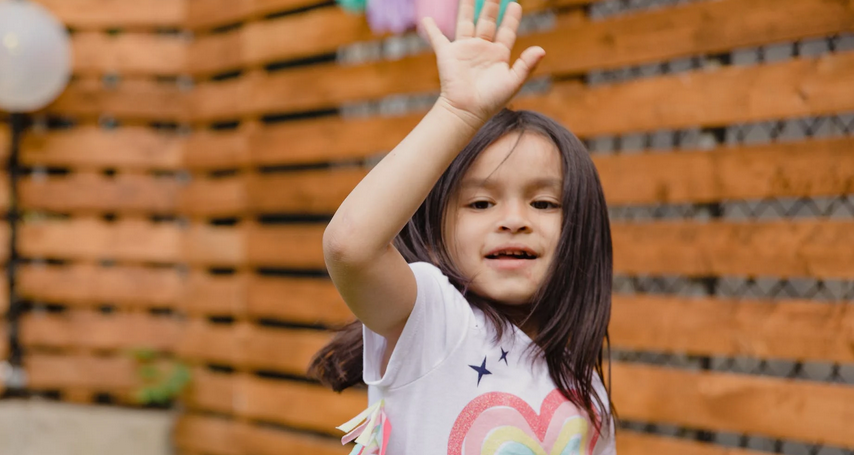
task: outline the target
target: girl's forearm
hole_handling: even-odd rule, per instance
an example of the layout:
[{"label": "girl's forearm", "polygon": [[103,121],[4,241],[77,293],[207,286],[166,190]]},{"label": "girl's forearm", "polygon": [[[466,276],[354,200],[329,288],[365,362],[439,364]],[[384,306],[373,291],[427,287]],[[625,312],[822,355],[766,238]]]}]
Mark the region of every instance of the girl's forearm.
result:
[{"label": "girl's forearm", "polygon": [[464,147],[483,124],[483,120],[462,114],[440,99],[405,139],[371,170],[342,203],[327,227],[324,236],[324,248],[327,258],[336,258],[341,261],[357,263],[370,260],[385,251],[396,236],[419,207],[439,178],[459,152]]}]

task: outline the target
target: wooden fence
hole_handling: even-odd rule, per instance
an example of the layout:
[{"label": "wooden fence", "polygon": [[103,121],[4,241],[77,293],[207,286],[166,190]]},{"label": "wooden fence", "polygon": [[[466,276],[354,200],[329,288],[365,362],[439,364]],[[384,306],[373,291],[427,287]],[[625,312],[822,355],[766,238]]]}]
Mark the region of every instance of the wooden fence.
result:
[{"label": "wooden fence", "polygon": [[[124,403],[139,382],[127,348],[154,348],[166,362],[176,355],[192,365],[194,377],[175,439],[181,453],[219,455],[298,453],[344,454],[333,429],[365,406],[364,390],[336,395],[303,378],[308,358],[330,337],[324,329],[352,318],[323,273],[320,239],[324,222],[366,171],[365,163],[393,147],[424,114],[417,109],[396,116],[380,114],[384,103],[438,90],[434,56],[425,51],[352,63],[337,59],[357,43],[387,38],[372,36],[363,19],[316,0],[41,0],[74,30],[75,80],[48,112],[53,121],[28,133],[20,160],[30,173],[21,183],[19,205],[27,213],[19,233],[19,293],[34,307],[22,321],[20,336],[30,387],[81,402],[104,397]],[[616,274],[635,281],[648,277],[674,277],[705,285],[730,277],[850,282],[854,276],[854,216],[742,220],[720,215],[722,204],[739,201],[837,197],[854,193],[854,127],[839,135],[729,147],[721,134],[733,125],[854,113],[854,51],[836,50],[750,65],[731,64],[738,49],[843,35],[854,30],[854,3],[829,0],[698,0],[596,17],[597,8],[634,3],[616,0],[524,0],[529,15],[552,13],[553,24],[520,37],[518,48],[537,43],[549,54],[537,72],[549,87],[521,95],[512,104],[555,117],[590,144],[611,205],[617,209],[682,206],[711,208],[709,219],[613,219]],[[611,331],[618,352],[687,355],[703,367],[676,367],[619,357],[613,366],[613,398],[627,426],[618,437],[619,454],[748,454],[761,452],[709,443],[720,432],[854,449],[852,381],[818,381],[720,371],[708,367],[711,358],[745,357],[770,361],[823,362],[838,368],[854,363],[854,309],[849,302],[814,299],[721,297],[718,293],[617,292]],[[694,130],[714,140],[692,150],[667,149],[633,153],[598,153],[593,145],[602,139]],[[594,77],[683,59],[705,62],[682,70],[596,83]],[[642,430],[658,425],[682,428],[676,438]],[[345,115],[361,105],[370,115]]]}]

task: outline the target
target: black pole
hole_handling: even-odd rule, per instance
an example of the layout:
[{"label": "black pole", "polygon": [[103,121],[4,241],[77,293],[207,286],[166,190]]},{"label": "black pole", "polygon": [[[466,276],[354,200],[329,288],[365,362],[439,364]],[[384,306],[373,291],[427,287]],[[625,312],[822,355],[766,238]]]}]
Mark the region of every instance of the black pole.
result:
[{"label": "black pole", "polygon": [[9,254],[7,265],[7,279],[9,308],[7,317],[9,332],[8,339],[10,347],[10,364],[16,369],[21,366],[22,354],[18,335],[20,318],[22,311],[21,303],[17,297],[16,286],[17,279],[16,277],[18,257],[17,244],[18,226],[20,219],[20,214],[18,208],[18,180],[20,172],[19,161],[20,145],[23,134],[27,126],[27,115],[22,113],[12,113],[10,117],[11,136],[10,149],[7,165],[9,177],[9,198],[8,221],[10,231],[8,248]]}]

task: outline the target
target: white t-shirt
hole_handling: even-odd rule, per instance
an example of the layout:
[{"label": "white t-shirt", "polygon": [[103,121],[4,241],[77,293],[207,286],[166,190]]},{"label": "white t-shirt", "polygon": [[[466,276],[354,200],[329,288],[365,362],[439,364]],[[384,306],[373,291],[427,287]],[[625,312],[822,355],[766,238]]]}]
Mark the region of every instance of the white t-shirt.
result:
[{"label": "white t-shirt", "polygon": [[[387,455],[577,455],[606,455],[615,453],[613,424],[609,436],[599,436],[585,414],[564,398],[551,379],[545,361],[541,359],[532,362],[529,352],[530,338],[515,327],[498,342],[494,342],[494,330],[481,311],[471,307],[464,297],[435,266],[427,263],[409,264],[417,281],[417,297],[413,310],[393,351],[384,376],[379,373],[387,340],[368,329],[364,328],[364,380],[368,385],[369,404],[384,398],[386,414],[391,425]],[[594,387],[604,403],[609,401],[597,374]]]}]

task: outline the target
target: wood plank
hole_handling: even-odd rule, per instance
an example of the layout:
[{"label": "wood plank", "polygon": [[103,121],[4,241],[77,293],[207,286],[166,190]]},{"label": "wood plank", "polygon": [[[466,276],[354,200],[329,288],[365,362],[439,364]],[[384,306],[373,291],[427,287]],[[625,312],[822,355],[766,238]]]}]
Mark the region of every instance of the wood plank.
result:
[{"label": "wood plank", "polygon": [[9,210],[10,206],[11,198],[9,186],[9,175],[5,170],[0,173],[0,213],[4,213]]},{"label": "wood plank", "polygon": [[316,385],[299,382],[267,379],[241,374],[227,374],[196,370],[188,404],[191,408],[211,411],[229,413],[233,408],[237,416],[335,435],[341,434],[334,428],[353,417],[367,406],[366,392],[349,389],[340,394]]},{"label": "wood plank", "polygon": [[249,273],[237,273],[233,275],[214,275],[199,271],[193,271],[190,276],[182,308],[188,314],[194,316],[232,316],[238,318],[267,319],[306,325],[322,325],[335,327],[351,321],[355,318],[345,304],[332,284],[328,279],[274,277],[257,275]]},{"label": "wood plank", "polygon": [[9,145],[11,141],[11,132],[9,124],[7,123],[0,122],[0,159],[7,159],[9,152]]},{"label": "wood plank", "polygon": [[9,259],[9,252],[10,230],[8,223],[4,223],[0,225],[0,261],[4,262]]},{"label": "wood plank", "polygon": [[224,275],[217,275],[195,270],[190,272],[186,285],[186,291],[181,301],[181,310],[189,316],[231,316],[237,318],[243,318],[246,314],[248,282],[251,278],[251,273],[240,273]]},{"label": "wood plank", "polygon": [[54,220],[23,223],[20,228],[20,253],[26,257],[84,260],[112,260],[134,262],[146,262],[169,263],[181,261],[180,251],[181,237],[180,229],[176,224],[166,223],[155,223],[139,220],[125,220],[111,223],[91,218],[78,218],[70,220]]},{"label": "wood plank", "polygon": [[289,269],[303,269],[326,270],[322,252],[322,239],[324,226],[317,224],[294,224],[281,227],[276,227],[261,225],[251,226],[247,236],[247,260],[250,264],[260,267],[281,267]]},{"label": "wood plank", "polygon": [[157,177],[135,174],[121,174],[114,177],[109,177],[95,173],[79,172],[70,175],[45,179],[22,178],[19,186],[21,207],[25,209],[50,211],[66,213],[118,212],[124,214],[169,214],[176,213],[180,184],[174,177]]},{"label": "wood plank", "polygon": [[640,421],[673,424],[693,428],[742,433],[842,447],[854,447],[854,434],[847,430],[854,415],[854,409],[849,404],[854,401],[854,388],[850,385],[793,380],[726,373],[688,371],[636,364],[618,363],[613,368],[613,399],[620,412],[621,418]]},{"label": "wood plank", "polygon": [[129,355],[104,357],[87,354],[52,354],[31,352],[24,356],[23,361],[28,380],[28,386],[35,390],[76,388],[115,392],[119,394],[127,394],[140,384],[140,380],[136,374],[135,360]]},{"label": "wood plank", "polygon": [[[734,275],[825,278],[854,278],[854,257],[846,253],[854,247],[854,223],[843,220],[796,220],[791,221],[743,222],[714,222],[668,221],[649,223],[612,223],[612,234],[615,256],[615,272],[629,274],[671,274],[695,276]],[[243,265],[292,269],[323,269],[322,242],[323,225],[293,225],[279,226],[247,224],[241,227],[214,227],[197,225],[191,229],[188,257],[191,263],[228,266]]]},{"label": "wood plank", "polygon": [[[541,44],[549,55],[537,73],[579,74],[594,69],[609,68],[725,50],[755,44],[834,34],[854,29],[854,6],[837,2],[816,2],[812,0],[787,0],[787,8],[779,8],[775,0],[723,0],[714,2],[699,2],[676,7],[621,16],[576,27],[568,27],[552,32],[531,35],[520,41],[519,49],[532,43]],[[191,101],[193,119],[202,121],[275,112],[285,112],[329,108],[345,103],[369,100],[394,94],[432,92],[439,88],[434,56],[422,54],[392,62],[384,61],[352,66],[320,65],[279,72],[266,77],[200,84]],[[801,13],[816,19],[804,26]],[[556,105],[572,104],[557,96]],[[648,104],[657,108],[668,107],[670,103]],[[697,109],[693,103],[676,103],[691,109]],[[597,112],[608,112],[597,105]],[[316,90],[301,90],[310,85]],[[793,10],[801,14],[788,14]]]},{"label": "wood plank", "polygon": [[182,413],[176,423],[173,439],[178,449],[196,451],[213,455],[244,455],[242,442],[239,438],[237,429],[238,423],[230,419],[203,415]]},{"label": "wood plank", "polygon": [[117,168],[131,170],[178,170],[182,167],[183,140],[173,133],[157,131],[151,128],[127,126],[109,130],[89,125],[81,125],[72,129],[51,131],[47,133],[31,133],[26,135],[22,143],[20,160],[22,164],[30,166],[40,166],[70,167],[81,169]]},{"label": "wood plank", "polygon": [[241,455],[247,453],[255,455],[280,455],[283,447],[288,447],[290,453],[300,454],[302,453],[320,455],[346,455],[351,447],[341,445],[340,439],[325,438],[314,435],[254,425],[235,420],[197,414],[184,414],[178,421],[176,427],[176,444],[181,448],[196,450],[215,455]]},{"label": "wood plank", "polygon": [[175,34],[165,35],[138,33],[123,33],[115,36],[97,32],[81,32],[72,35],[73,65],[74,74],[83,75],[119,74],[124,76],[135,75],[174,76],[187,73],[187,52],[190,44],[183,36]]},{"label": "wood plank", "polygon": [[854,193],[854,137],[724,148],[707,151],[639,154],[593,157],[602,182],[609,205],[703,202],[780,197],[818,197]]},{"label": "wood plank", "polygon": [[668,222],[625,224],[612,223],[613,248],[615,253],[615,271],[627,274],[678,274],[694,276],[734,275],[827,278],[854,278],[854,256],[847,253],[854,247],[854,222],[844,221],[796,220],[746,223],[732,222]]},{"label": "wood plank", "polygon": [[[5,275],[0,278],[0,315],[6,315],[9,308],[9,293],[8,280]],[[0,339],[4,339],[1,336]]]},{"label": "wood plank", "polygon": [[361,158],[392,150],[417,124],[424,114],[417,114],[398,117],[392,117],[345,120],[336,117],[312,120],[289,122],[258,129],[246,135],[250,145],[251,163],[258,165],[302,164]]},{"label": "wood plank", "polygon": [[40,302],[59,303],[72,306],[89,306],[108,303],[124,309],[158,307],[175,307],[181,298],[184,286],[178,270],[170,268],[154,268],[134,266],[101,267],[88,264],[80,264],[57,266],[31,265],[19,265],[17,276],[18,282],[17,291],[22,297]]},{"label": "wood plank", "polygon": [[183,336],[178,352],[184,358],[199,362],[223,365],[229,365],[242,369],[279,372],[299,376],[305,376],[310,361],[317,351],[332,339],[330,333],[316,330],[278,329],[243,323],[232,325],[212,324],[203,320],[195,319],[189,323]]},{"label": "wood plank", "polygon": [[249,223],[242,223],[236,227],[203,225],[198,223],[192,225],[185,238],[185,257],[191,264],[198,265],[231,267],[251,265],[257,267],[278,267],[294,269],[323,269],[324,265],[322,256],[321,245],[323,225],[291,225],[274,227]]},{"label": "wood plank", "polygon": [[256,128],[252,122],[242,122],[240,128],[236,130],[219,131],[213,130],[196,130],[187,138],[183,165],[192,170],[224,169],[244,167],[249,164],[249,146],[248,136],[253,135]]},{"label": "wood plank", "polygon": [[217,178],[194,177],[190,183],[181,190],[178,205],[182,214],[195,217],[211,217],[209,218],[236,216],[245,214],[249,211],[247,189],[247,181],[252,178],[243,174],[235,177]]},{"label": "wood plank", "polygon": [[[349,13],[340,8],[330,7],[314,9],[269,20],[248,22],[244,27],[228,32],[203,36],[191,43],[190,70],[194,75],[200,75],[256,66],[275,61],[292,60],[335,51],[341,46],[359,42],[378,40],[390,35],[372,33],[364,16]],[[215,8],[212,1],[198,0],[190,3],[192,27],[237,22],[262,14],[276,12],[284,7],[294,6],[290,0],[287,6],[280,1],[268,1],[268,5],[252,5],[245,1],[235,6]],[[557,7],[576,6],[592,2],[573,0],[519,0],[525,12],[530,13]],[[337,30],[334,34],[325,33],[326,30]],[[292,36],[298,36],[304,39],[292,40]],[[306,4],[312,0],[297,0]]]},{"label": "wood plank", "polygon": [[179,28],[184,24],[186,17],[185,2],[172,0],[139,0],[131,2],[124,0],[35,0],[40,4],[50,10],[62,22],[73,29],[136,29]]},{"label": "wood plank", "polygon": [[673,438],[639,433],[627,430],[620,430],[616,436],[617,452],[621,455],[646,455],[650,454],[665,455],[760,455],[768,453],[744,449],[727,447],[684,439]]},{"label": "wood plank", "polygon": [[79,348],[103,351],[120,351],[121,355],[125,355],[124,351],[143,348],[161,351],[171,351],[176,348],[184,326],[175,316],[158,316],[141,313],[125,313],[103,314],[86,310],[74,310],[57,315],[39,314],[27,314],[21,319],[20,334],[21,344],[26,348],[48,348],[71,349]]},{"label": "wood plank", "polygon": [[[10,354],[9,337],[8,328],[4,326],[0,328],[0,360],[4,361],[8,359]],[[0,393],[5,390],[4,383],[3,379],[0,379]]]},{"label": "wood plank", "polygon": [[[698,203],[737,199],[752,199],[776,197],[815,197],[854,193],[854,138],[834,138],[807,141],[727,148],[705,151],[639,154],[594,157],[609,205],[618,205],[691,202]],[[185,191],[185,195],[191,202],[186,202],[184,212],[202,216],[224,216],[251,213],[296,213],[331,214],[367,172],[359,169],[326,170],[263,174],[225,179],[195,180]]]},{"label": "wood plank", "polygon": [[[848,82],[854,70],[854,52],[843,52],[817,58],[805,58],[754,67],[733,66],[715,70],[688,73],[611,85],[598,86],[586,89],[577,84],[557,84],[548,95],[523,98],[514,103],[515,108],[537,110],[558,120],[581,137],[699,126],[715,127],[742,122],[755,122],[770,119],[828,115],[854,110],[854,87]],[[612,112],[622,112],[618,117]]]},{"label": "wood plank", "polygon": [[333,214],[351,191],[368,172],[362,168],[340,168],[331,170],[305,171],[276,174],[258,174],[248,181],[248,191],[251,211],[258,213],[272,213],[287,212],[305,214]]},{"label": "wood plank", "polygon": [[614,347],[627,350],[685,353],[692,355],[743,356],[765,359],[784,359],[838,363],[854,363],[854,304],[841,302],[827,303],[806,300],[800,301],[787,300],[783,301],[667,297],[648,295],[628,295],[614,294],[610,326],[611,340]]},{"label": "wood plank", "polygon": [[113,88],[105,87],[100,79],[87,77],[72,81],[61,95],[46,109],[49,113],[67,116],[92,119],[107,116],[126,121],[162,121],[179,122],[186,119],[186,100],[190,92],[182,91],[175,82],[159,82],[149,79],[124,79]]},{"label": "wood plank", "polygon": [[256,318],[283,320],[301,324],[321,324],[332,327],[337,327],[356,319],[344,302],[329,279],[303,279],[255,276],[250,282],[247,309],[248,314]]}]

